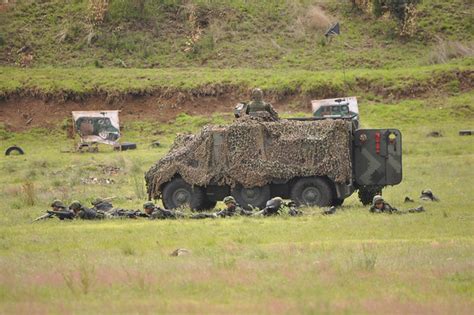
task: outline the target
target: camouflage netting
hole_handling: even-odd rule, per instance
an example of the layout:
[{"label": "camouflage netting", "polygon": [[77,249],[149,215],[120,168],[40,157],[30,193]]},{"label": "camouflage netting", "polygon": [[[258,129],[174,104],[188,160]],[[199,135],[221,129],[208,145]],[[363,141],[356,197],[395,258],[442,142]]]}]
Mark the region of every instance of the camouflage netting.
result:
[{"label": "camouflage netting", "polygon": [[349,182],[351,175],[350,140],[350,123],[342,120],[307,121],[295,121],[281,120],[277,122],[263,122],[249,117],[237,120],[229,126],[206,126],[197,135],[181,135],[177,137],[168,154],[156,163],[145,175],[149,197],[160,197],[160,187],[178,174],[187,182],[193,185],[202,186],[213,184],[234,186],[239,183],[246,187],[262,186],[276,180],[288,180],[295,177],[306,176],[327,176],[335,182],[340,183]]}]

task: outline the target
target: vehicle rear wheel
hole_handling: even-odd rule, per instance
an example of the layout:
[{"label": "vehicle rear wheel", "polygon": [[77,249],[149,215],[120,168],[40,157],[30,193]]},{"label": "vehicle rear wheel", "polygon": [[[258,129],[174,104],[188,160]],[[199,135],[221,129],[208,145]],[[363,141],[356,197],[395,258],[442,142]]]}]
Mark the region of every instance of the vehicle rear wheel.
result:
[{"label": "vehicle rear wheel", "polygon": [[238,184],[232,189],[231,193],[234,197],[240,206],[246,209],[250,209],[249,204],[255,207],[262,209],[265,207],[266,203],[271,197],[270,191],[270,187],[267,185],[259,187],[246,188],[239,184]]},{"label": "vehicle rear wheel", "polygon": [[372,202],[374,196],[377,195],[381,195],[382,193],[382,187],[378,186],[361,186],[358,191],[358,195],[360,200],[363,205],[370,205]]},{"label": "vehicle rear wheel", "polygon": [[333,199],[333,192],[328,182],[322,178],[314,177],[308,177],[306,178],[302,178],[297,180],[295,184],[292,186],[290,195],[292,200],[298,205],[302,205],[315,206],[323,207],[330,206]]},{"label": "vehicle rear wheel", "polygon": [[205,208],[206,202],[206,196],[203,188],[196,186],[192,186],[184,181],[182,178],[176,178],[171,181],[167,183],[163,190],[163,203],[166,209],[172,209],[177,208],[184,205],[188,205],[192,210],[201,210]]}]

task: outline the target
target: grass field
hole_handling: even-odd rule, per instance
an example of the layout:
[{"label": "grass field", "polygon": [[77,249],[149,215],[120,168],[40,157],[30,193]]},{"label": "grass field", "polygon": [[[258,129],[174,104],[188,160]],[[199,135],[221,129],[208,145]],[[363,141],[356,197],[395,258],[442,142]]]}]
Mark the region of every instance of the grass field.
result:
[{"label": "grass field", "polygon": [[185,92],[194,95],[214,95],[232,90],[239,91],[258,85],[267,92],[279,95],[291,95],[300,94],[323,96],[339,95],[350,92],[382,97],[387,98],[426,93],[431,90],[441,90],[449,93],[458,92],[462,84],[472,81],[473,58],[465,58],[448,64],[386,70],[380,69],[356,69],[345,71],[336,70],[328,71],[247,69],[227,69],[193,68],[179,69],[174,68],[164,69],[140,69],[48,68],[22,69],[10,67],[0,67],[0,97],[10,95],[31,96],[47,98],[57,96],[69,98],[108,94],[119,94],[148,95],[155,93]]},{"label": "grass field", "polygon": [[[125,140],[136,141],[140,147],[135,151],[117,153],[104,146],[99,154],[59,153],[60,149],[73,146],[61,130],[34,130],[14,134],[0,128],[1,146],[16,143],[25,148],[27,155],[0,158],[0,200],[0,314],[93,313],[304,313],[391,313],[470,314],[474,306],[474,207],[473,190],[474,138],[457,136],[458,129],[473,129],[472,92],[452,96],[407,100],[394,104],[361,104],[361,117],[365,127],[399,127],[404,135],[404,179],[401,185],[385,189],[384,196],[391,204],[404,210],[412,204],[403,204],[404,196],[410,196],[427,209],[426,213],[405,215],[372,215],[352,195],[334,216],[321,216],[318,208],[306,209],[304,217],[250,218],[192,221],[153,221],[139,220],[88,222],[63,222],[52,220],[30,224],[33,218],[42,214],[52,199],[89,201],[98,196],[118,196],[113,202],[119,207],[138,208],[144,202],[143,172],[169,149],[176,131],[192,131],[209,122],[225,123],[231,121],[231,114],[216,114],[211,117],[179,116],[176,121],[164,126],[149,122],[128,123],[124,128]],[[422,188],[431,188],[442,201],[438,203],[420,203],[417,199]],[[80,180],[87,177],[112,178],[116,183],[108,185],[84,185]],[[190,249],[191,255],[176,257],[168,256],[176,248]],[[158,149],[150,149],[147,144],[157,138],[164,144]],[[444,137],[436,138],[425,137],[429,131],[440,131]],[[108,174],[106,166],[119,168],[118,174]]]}]

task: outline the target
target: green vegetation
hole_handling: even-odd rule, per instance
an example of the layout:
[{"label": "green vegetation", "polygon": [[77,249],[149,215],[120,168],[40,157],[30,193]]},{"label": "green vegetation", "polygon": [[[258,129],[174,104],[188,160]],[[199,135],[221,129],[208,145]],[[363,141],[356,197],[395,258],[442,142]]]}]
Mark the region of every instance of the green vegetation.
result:
[{"label": "green vegetation", "polygon": [[[430,55],[438,53],[439,40],[455,42],[462,54],[449,57],[456,58],[473,54],[472,4],[470,0],[437,0],[409,1],[417,4],[409,19],[409,32],[399,25],[405,20],[405,10],[397,4],[401,1],[365,1],[381,3],[389,9],[390,17],[383,10],[374,15],[372,10],[364,11],[355,9],[349,0],[339,1],[286,0],[258,1],[236,0],[158,0],[110,0],[108,6],[91,7],[88,3],[101,2],[96,0],[46,1],[19,0],[0,12],[0,64],[32,66],[119,67],[157,68],[168,67],[198,67],[299,68],[309,70],[343,68],[389,68],[425,65],[439,60]],[[339,21],[342,28],[342,35],[327,43],[324,33],[334,21]]]},{"label": "green vegetation", "polygon": [[[232,113],[217,113],[207,116],[180,114],[167,124],[148,119],[123,123],[123,141],[137,142],[138,150],[114,153],[110,147],[101,146],[99,153],[70,153],[75,143],[65,136],[66,117],[56,128],[32,128],[19,134],[11,131],[5,118],[0,116],[0,149],[18,143],[27,154],[0,158],[0,314],[72,313],[77,314],[116,313],[269,313],[273,314],[368,313],[415,313],[470,314],[474,308],[474,203],[473,194],[474,136],[458,137],[458,129],[474,129],[473,54],[473,25],[472,0],[409,0],[417,5],[401,12],[398,0],[336,1],[291,0],[67,0],[18,0],[13,4],[0,6],[0,108],[26,96],[46,100],[74,100],[76,110],[88,96],[168,96],[186,94],[199,104],[203,96],[229,96],[229,104],[252,87],[261,86],[269,96],[290,101],[285,111],[302,111],[296,103],[318,98],[358,94],[363,128],[395,127],[403,131],[404,177],[402,184],[384,189],[384,197],[394,206],[403,209],[418,205],[420,190],[430,187],[442,202],[424,204],[427,212],[407,215],[372,215],[352,195],[333,216],[322,216],[318,208],[304,209],[305,217],[249,218],[193,221],[189,220],[169,221],[123,220],[97,222],[48,220],[31,224],[57,197],[68,203],[77,198],[86,204],[96,197],[114,197],[115,206],[136,209],[145,201],[144,172],[169,149],[177,132],[195,132],[207,123],[226,124],[232,120]],[[323,35],[328,26],[336,21],[340,21],[342,34],[328,42]],[[192,251],[189,255],[172,258],[169,254],[179,247]],[[403,204],[405,195],[417,200],[415,204]],[[433,130],[442,133],[442,137],[426,137]],[[160,140],[160,148],[150,148],[151,141]],[[34,113],[28,108],[18,108],[18,113]],[[283,116],[308,114],[286,112]]]},{"label": "green vegetation", "polygon": [[182,91],[195,95],[217,95],[223,91],[235,90],[258,86],[271,93],[283,95],[306,94],[322,97],[327,96],[369,92],[383,96],[399,97],[420,94],[434,89],[447,92],[457,92],[461,83],[468,83],[473,81],[472,59],[465,59],[460,63],[388,70],[372,70],[326,71],[314,72],[302,70],[295,70],[215,69],[204,68],[172,69],[105,69],[83,68],[64,69],[44,68],[34,69],[0,68],[0,96],[13,95],[53,96],[57,95],[66,97],[122,93],[138,95],[160,94],[161,90]]},{"label": "green vegetation", "polygon": [[[428,212],[409,215],[371,215],[353,195],[334,216],[319,216],[320,209],[305,209],[306,215],[300,218],[240,218],[219,220],[150,222],[146,221],[62,222],[55,220],[30,224],[31,220],[45,210],[52,199],[91,201],[96,196],[117,196],[114,202],[117,206],[135,208],[144,202],[140,189],[144,171],[169,149],[176,131],[194,131],[207,122],[225,123],[231,120],[231,114],[216,114],[211,117],[181,115],[167,126],[144,121],[125,124],[124,140],[137,141],[139,146],[136,151],[112,152],[111,147],[102,147],[98,154],[57,153],[61,149],[72,145],[62,131],[38,129],[16,134],[0,131],[3,144],[22,144],[28,154],[0,158],[0,223],[3,227],[0,231],[0,313],[98,313],[168,312],[177,313],[346,313],[413,313],[451,312],[469,314],[474,306],[472,262],[474,258],[473,224],[471,188],[474,184],[472,168],[474,162],[473,137],[459,137],[456,130],[472,128],[474,110],[472,106],[473,92],[455,96],[408,100],[395,104],[361,104],[361,117],[365,127],[397,127],[402,130],[404,145],[404,179],[401,185],[385,189],[384,196],[395,206],[405,209],[414,205],[401,203],[406,195],[416,199],[423,188],[431,188],[442,201],[438,203],[423,203]],[[115,182],[109,185],[83,184],[82,180],[89,177],[112,178]],[[191,255],[176,257],[168,256],[176,248],[190,249]],[[164,145],[157,149],[148,148],[148,143],[158,138]],[[440,131],[444,137],[438,138],[425,137],[431,131]],[[119,168],[118,174],[108,173],[107,167]]]}]

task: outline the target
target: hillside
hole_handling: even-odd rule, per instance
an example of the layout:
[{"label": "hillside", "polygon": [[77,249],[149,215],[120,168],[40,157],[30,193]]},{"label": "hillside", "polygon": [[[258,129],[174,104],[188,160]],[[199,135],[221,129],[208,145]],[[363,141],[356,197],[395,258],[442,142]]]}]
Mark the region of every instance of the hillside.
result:
[{"label": "hillside", "polygon": [[[417,66],[443,62],[473,54],[474,25],[471,0],[407,0],[412,6],[401,12],[390,11],[392,1],[376,0],[314,1],[274,0],[256,1],[234,0],[173,0],[108,0],[40,1],[18,0],[12,4],[2,6],[0,12],[0,64],[25,66],[158,68],[167,67],[266,68],[301,68],[307,70],[354,68],[388,68]],[[328,42],[323,35],[330,25],[338,20],[341,26],[341,35]]]}]

